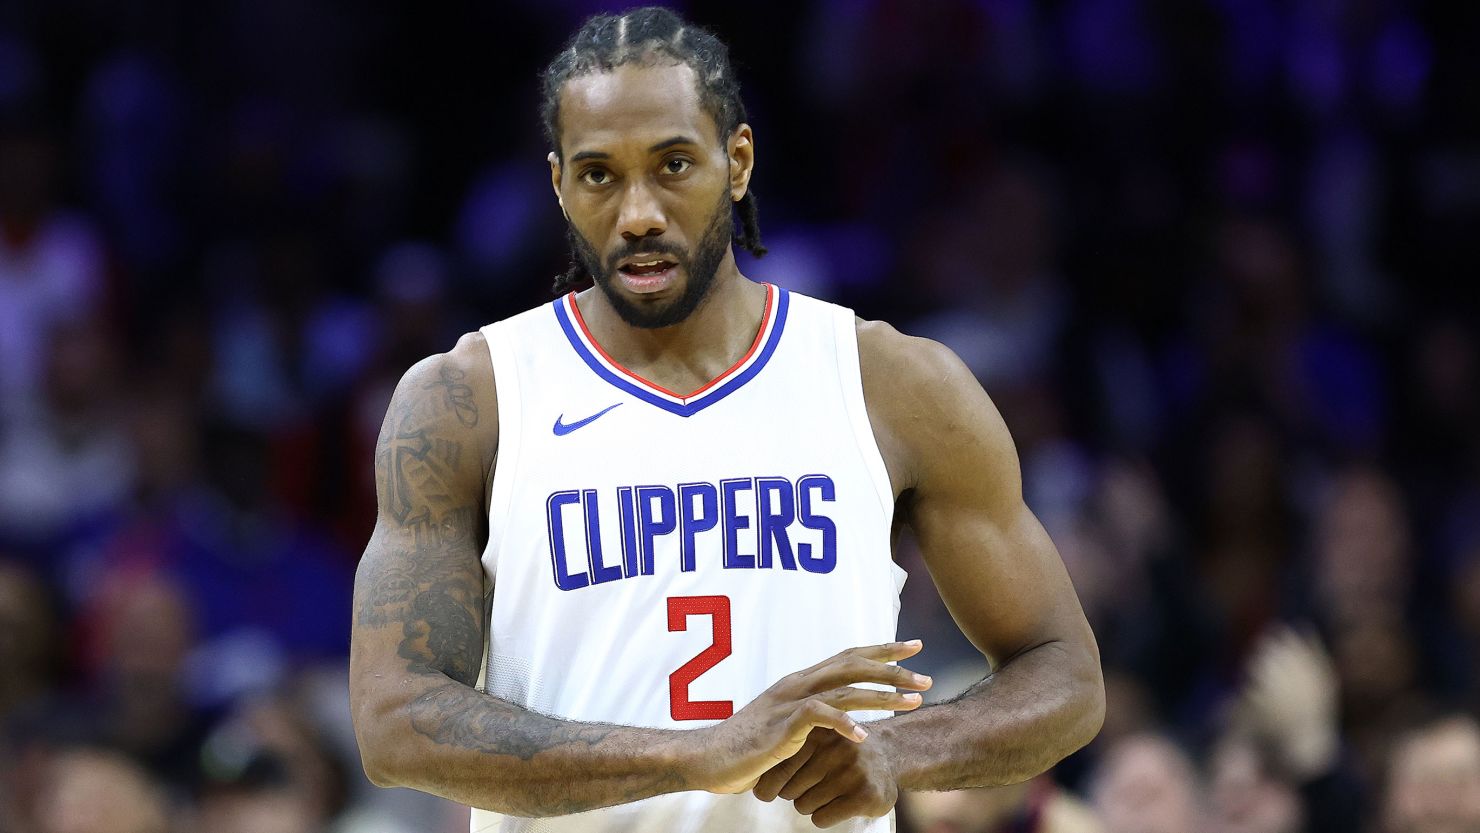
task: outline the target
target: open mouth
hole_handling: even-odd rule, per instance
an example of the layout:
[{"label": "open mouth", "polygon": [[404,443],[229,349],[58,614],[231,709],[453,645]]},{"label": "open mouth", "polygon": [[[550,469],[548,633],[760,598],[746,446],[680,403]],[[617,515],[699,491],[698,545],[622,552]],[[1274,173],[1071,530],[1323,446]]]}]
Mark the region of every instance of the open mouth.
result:
[{"label": "open mouth", "polygon": [[631,291],[641,293],[656,292],[668,286],[676,276],[678,264],[674,259],[663,255],[638,255],[622,261],[617,270],[623,284]]},{"label": "open mouth", "polygon": [[619,270],[629,275],[641,277],[655,275],[676,266],[676,262],[665,257],[651,257],[643,259],[631,259],[618,266]]}]

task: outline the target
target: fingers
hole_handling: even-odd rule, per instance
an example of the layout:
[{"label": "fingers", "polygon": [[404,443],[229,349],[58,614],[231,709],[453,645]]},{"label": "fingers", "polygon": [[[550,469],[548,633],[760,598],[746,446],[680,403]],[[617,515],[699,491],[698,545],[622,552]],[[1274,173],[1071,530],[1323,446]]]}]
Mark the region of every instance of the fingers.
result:
[{"label": "fingers", "polygon": [[908,642],[890,643],[848,649],[820,663],[791,676],[788,681],[799,689],[798,696],[807,696],[854,683],[868,682],[921,691],[930,688],[931,678],[887,663],[915,655],[922,646],[918,640]]},{"label": "fingers", "polygon": [[799,751],[789,759],[778,764],[761,776],[753,788],[754,796],[763,801],[770,802],[777,798],[782,788],[802,766],[810,760],[818,746],[816,732],[809,734],[807,741]]},{"label": "fingers", "polygon": [[[813,755],[782,787],[777,794],[781,798],[796,801],[823,781],[829,770],[827,763],[821,755]],[[804,809],[799,802],[795,805],[798,812],[805,815],[826,803],[826,801],[817,801],[811,809]],[[836,795],[829,795],[826,800],[830,800]],[[813,796],[814,800],[821,796]]]},{"label": "fingers", "polygon": [[844,711],[829,705],[816,698],[810,698],[802,703],[800,707],[793,713],[791,733],[798,750],[804,744],[811,727],[823,727],[834,731],[846,739],[856,742],[861,742],[868,736],[868,732]]},{"label": "fingers", "polygon": [[867,812],[861,801],[852,795],[842,795],[831,800],[823,805],[812,814],[812,823],[818,828],[829,828],[849,819],[862,816],[869,817],[878,817],[872,813]]},{"label": "fingers", "polygon": [[814,698],[842,711],[871,710],[907,711],[917,708],[922,702],[922,696],[918,693],[842,686],[813,696]]}]

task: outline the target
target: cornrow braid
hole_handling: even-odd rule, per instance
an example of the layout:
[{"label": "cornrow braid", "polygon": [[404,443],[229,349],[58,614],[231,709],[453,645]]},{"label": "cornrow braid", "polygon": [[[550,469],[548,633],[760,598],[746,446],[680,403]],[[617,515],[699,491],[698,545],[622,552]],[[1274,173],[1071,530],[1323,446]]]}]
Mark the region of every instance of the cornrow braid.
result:
[{"label": "cornrow braid", "polygon": [[[701,107],[713,118],[722,138],[728,137],[747,117],[740,95],[740,86],[729,59],[728,47],[711,32],[689,24],[672,11],[661,7],[642,7],[618,15],[604,14],[589,18],[541,74],[543,93],[541,115],[545,134],[558,159],[563,159],[559,138],[559,99],[562,88],[572,78],[596,72],[608,72],[622,65],[670,63],[690,66],[698,80]],[[741,225],[733,241],[756,257],[762,257],[767,251],[761,240],[756,201],[751,188],[734,206]],[[589,283],[592,278],[576,257],[566,272],[556,277],[552,291],[559,295]]]}]

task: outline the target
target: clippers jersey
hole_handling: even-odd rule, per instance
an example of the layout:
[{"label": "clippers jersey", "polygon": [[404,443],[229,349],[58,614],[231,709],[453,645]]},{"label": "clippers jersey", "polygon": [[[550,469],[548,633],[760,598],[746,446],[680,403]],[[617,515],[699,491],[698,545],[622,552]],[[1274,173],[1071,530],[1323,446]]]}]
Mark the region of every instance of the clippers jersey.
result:
[{"label": "clippers jersey", "polygon": [[[588,332],[572,295],[481,329],[490,350],[497,392],[500,438],[490,504],[489,542],[481,561],[493,589],[483,681],[485,691],[537,712],[566,719],[681,730],[707,727],[739,710],[782,677],[850,647],[894,641],[904,572],[891,557],[892,489],[865,410],[853,312],[767,284],[764,323],[743,359],[705,387],[684,397],[628,372],[605,353]],[[557,818],[526,819],[473,810],[472,833],[815,831],[788,801],[686,791]],[[865,833],[894,830],[893,814],[879,819],[853,819],[835,829]],[[857,719],[878,719],[890,712],[854,712]]]}]

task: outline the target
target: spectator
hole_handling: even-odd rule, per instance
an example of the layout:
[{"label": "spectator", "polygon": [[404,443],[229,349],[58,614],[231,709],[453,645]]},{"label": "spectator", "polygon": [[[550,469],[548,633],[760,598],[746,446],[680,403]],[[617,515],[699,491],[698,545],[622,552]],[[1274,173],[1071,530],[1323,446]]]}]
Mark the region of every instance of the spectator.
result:
[{"label": "spectator", "polygon": [[1090,798],[1108,833],[1181,833],[1206,829],[1208,821],[1204,789],[1191,759],[1168,738],[1153,733],[1125,737],[1105,751],[1091,780]]},{"label": "spectator", "polygon": [[1384,813],[1384,833],[1462,833],[1480,828],[1480,727],[1472,717],[1453,715],[1428,724],[1402,737],[1395,746],[1387,780]]},{"label": "spectator", "polygon": [[138,766],[119,754],[93,749],[73,749],[61,752],[48,768],[48,776],[37,803],[36,833],[94,833],[105,830],[111,833],[170,833],[168,809],[162,792]]}]

